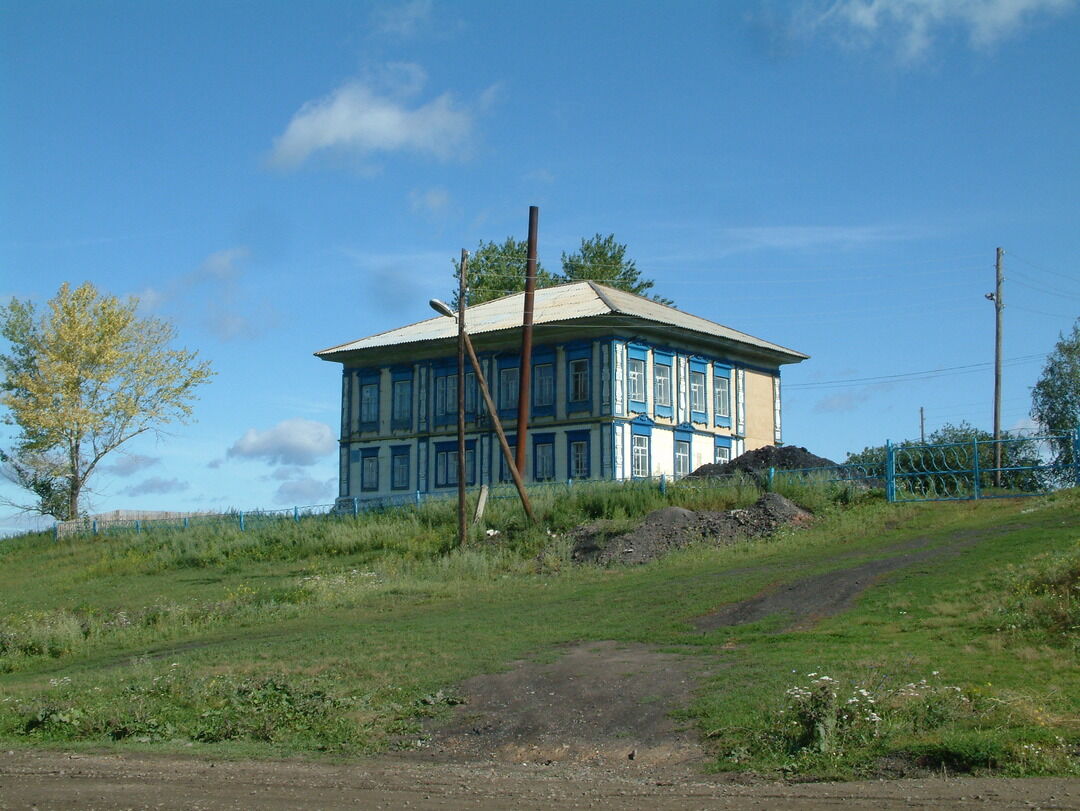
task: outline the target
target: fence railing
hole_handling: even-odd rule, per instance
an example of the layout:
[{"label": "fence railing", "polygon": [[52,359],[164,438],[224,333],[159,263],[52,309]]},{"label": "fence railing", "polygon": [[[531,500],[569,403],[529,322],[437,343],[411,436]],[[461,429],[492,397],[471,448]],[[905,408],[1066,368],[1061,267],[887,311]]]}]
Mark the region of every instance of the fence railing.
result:
[{"label": "fence railing", "polygon": [[[530,483],[529,492],[540,493],[555,488],[571,489],[585,486],[656,487],[664,494],[671,485],[686,489],[722,486],[739,480],[752,482],[768,491],[782,481],[798,478],[845,485],[862,490],[883,490],[889,502],[999,498],[1037,495],[1062,486],[1080,486],[1080,431],[1069,435],[1022,437],[937,444],[887,443],[882,461],[796,469],[770,469],[756,473],[737,473],[706,477],[675,477],[666,475],[615,481],[591,480]],[[55,524],[54,533],[57,538],[75,534],[97,535],[115,531],[141,532],[156,529],[228,524],[243,531],[267,521],[294,521],[323,516],[358,516],[363,513],[412,507],[431,502],[448,502],[456,498],[456,492],[413,492],[369,499],[339,499],[333,504],[321,504],[272,509],[236,510],[225,513],[172,513],[165,517],[89,518]],[[489,500],[517,499],[517,492],[510,484],[497,484],[490,488]],[[1071,443],[1072,461],[1058,463],[1052,462],[1063,441]]]}]

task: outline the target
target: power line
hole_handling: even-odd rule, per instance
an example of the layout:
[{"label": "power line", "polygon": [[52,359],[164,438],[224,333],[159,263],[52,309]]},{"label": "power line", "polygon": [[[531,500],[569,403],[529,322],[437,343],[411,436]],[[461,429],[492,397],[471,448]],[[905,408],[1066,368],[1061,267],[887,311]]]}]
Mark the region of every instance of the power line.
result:
[{"label": "power line", "polygon": [[[907,379],[917,379],[923,377],[931,377],[950,372],[962,372],[966,370],[974,371],[994,365],[992,361],[981,363],[896,374],[859,378],[844,379],[798,384],[785,384],[785,390],[796,389],[806,389],[887,382],[897,382]],[[1014,365],[1044,358],[1042,354],[1011,358],[1004,362]]]},{"label": "power line", "polygon": [[1043,272],[1062,277],[1071,281],[1080,281],[1080,276],[1067,274],[1051,270],[1028,260],[1016,254],[1010,250],[1007,254],[1012,258],[1017,259],[1023,263]]}]

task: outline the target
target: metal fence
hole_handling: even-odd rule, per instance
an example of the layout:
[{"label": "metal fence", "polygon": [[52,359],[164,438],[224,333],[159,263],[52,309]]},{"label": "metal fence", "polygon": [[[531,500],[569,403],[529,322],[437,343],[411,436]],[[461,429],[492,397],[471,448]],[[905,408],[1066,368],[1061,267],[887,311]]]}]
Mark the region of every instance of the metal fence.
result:
[{"label": "metal fence", "polygon": [[[758,473],[738,473],[706,477],[656,477],[614,481],[597,480],[531,483],[528,490],[537,494],[563,488],[568,494],[576,488],[603,486],[657,488],[664,494],[671,487],[694,489],[720,487],[741,482],[768,490],[793,479],[843,485],[860,491],[883,490],[889,502],[983,499],[1037,495],[1064,486],[1080,486],[1080,431],[1069,435],[1006,438],[1001,440],[977,440],[942,444],[886,443],[882,461],[800,469],[771,469]],[[161,529],[187,529],[194,526],[228,525],[243,531],[269,521],[301,521],[308,518],[333,516],[344,517],[455,500],[457,492],[431,493],[415,492],[373,499],[353,499],[324,504],[275,509],[238,510],[217,514],[202,513],[174,514],[164,518],[85,519],[59,523],[53,528],[57,538],[75,534],[97,535],[117,531],[139,532]],[[489,500],[518,498],[516,491],[510,484],[498,484],[490,488]],[[1054,464],[1055,452],[1064,442],[1071,443],[1072,462]]]}]

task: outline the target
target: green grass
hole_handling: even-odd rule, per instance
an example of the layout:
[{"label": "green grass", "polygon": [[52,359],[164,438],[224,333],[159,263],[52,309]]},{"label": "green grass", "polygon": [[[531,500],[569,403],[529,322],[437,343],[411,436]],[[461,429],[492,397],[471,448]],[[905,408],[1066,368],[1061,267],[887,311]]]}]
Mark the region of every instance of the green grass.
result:
[{"label": "green grass", "polygon": [[[896,757],[931,768],[1015,774],[1075,774],[1078,770],[1080,699],[1077,636],[1080,491],[1013,501],[895,505],[830,484],[777,483],[820,515],[813,527],[782,532],[769,541],[719,548],[693,547],[642,567],[602,569],[569,565],[566,531],[588,520],[628,526],[650,510],[673,503],[704,510],[746,506],[760,494],[749,479],[719,486],[679,482],[663,494],[653,487],[594,485],[539,490],[534,499],[541,526],[524,528],[518,504],[508,497],[491,501],[485,523],[501,533],[489,539],[479,527],[465,549],[456,549],[454,504],[428,504],[405,513],[268,522],[241,532],[225,525],[55,541],[44,535],[0,541],[0,737],[6,745],[84,745],[213,751],[217,756],[374,752],[419,734],[419,720],[452,704],[455,683],[567,642],[610,639],[648,643],[701,658],[720,674],[703,684],[688,716],[701,730],[718,768],[836,777],[870,773]],[[897,571],[865,593],[853,610],[798,632],[780,632],[782,619],[701,634],[688,620],[775,584],[897,553],[896,546],[914,538],[945,545],[959,533],[987,533],[986,540],[953,557]]]}]

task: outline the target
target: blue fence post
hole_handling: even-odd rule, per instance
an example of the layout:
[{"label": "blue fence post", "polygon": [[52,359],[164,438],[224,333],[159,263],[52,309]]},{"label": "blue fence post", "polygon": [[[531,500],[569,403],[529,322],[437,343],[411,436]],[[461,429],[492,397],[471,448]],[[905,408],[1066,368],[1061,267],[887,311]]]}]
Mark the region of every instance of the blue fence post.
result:
[{"label": "blue fence post", "polygon": [[980,469],[978,440],[976,437],[973,441],[974,455],[973,465],[974,487],[973,496],[975,500],[979,499],[981,494]]},{"label": "blue fence post", "polygon": [[887,501],[891,503],[896,501],[895,488],[895,452],[890,440],[886,440],[886,491]]},{"label": "blue fence post", "polygon": [[54,541],[58,541],[59,539],[59,523],[55,523],[54,526]]},{"label": "blue fence post", "polygon": [[245,519],[244,512],[240,510],[239,515],[239,527],[240,531],[245,531]]},{"label": "blue fence post", "polygon": [[421,492],[418,488],[415,492],[415,503],[418,507],[421,503]]},{"label": "blue fence post", "polygon": [[358,516],[359,510],[359,500],[357,496],[352,499],[352,513],[354,517]]},{"label": "blue fence post", "polygon": [[185,530],[189,528],[189,519],[188,517],[184,517],[182,522],[182,526]]},{"label": "blue fence post", "polygon": [[294,506],[293,514],[294,522],[299,524],[299,519],[300,521],[298,506]]},{"label": "blue fence post", "polygon": [[1074,475],[1075,475],[1074,482],[1077,486],[1080,486],[1080,428],[1073,430],[1073,453]]},{"label": "blue fence post", "polygon": [[141,534],[141,523],[139,520],[135,520],[135,529],[137,534]]},{"label": "blue fence post", "polygon": [[774,480],[776,471],[775,467],[771,467],[768,469],[767,484],[767,490],[771,492],[773,489]]},{"label": "blue fence post", "polygon": [[95,518],[92,522],[92,534],[96,536],[98,533],[98,528],[97,521]]},{"label": "blue fence post", "polygon": [[665,474],[661,474],[660,479],[659,487],[661,494],[666,495],[667,491],[667,483]]}]

